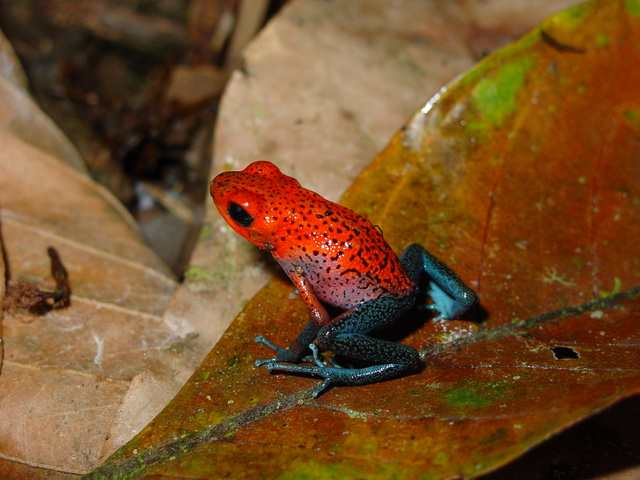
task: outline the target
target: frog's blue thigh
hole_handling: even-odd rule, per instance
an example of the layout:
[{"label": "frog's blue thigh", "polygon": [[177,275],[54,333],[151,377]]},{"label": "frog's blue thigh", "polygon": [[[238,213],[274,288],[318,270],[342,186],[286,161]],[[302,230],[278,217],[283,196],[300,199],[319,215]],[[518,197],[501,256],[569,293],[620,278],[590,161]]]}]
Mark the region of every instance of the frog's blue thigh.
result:
[{"label": "frog's blue thigh", "polygon": [[392,323],[403,313],[413,305],[414,297],[403,298],[385,297],[364,303],[340,315],[331,323],[319,331],[317,338],[319,349],[332,351],[336,354],[371,362],[389,364],[401,364],[407,366],[416,366],[419,362],[418,352],[412,347],[368,336],[368,333]]}]

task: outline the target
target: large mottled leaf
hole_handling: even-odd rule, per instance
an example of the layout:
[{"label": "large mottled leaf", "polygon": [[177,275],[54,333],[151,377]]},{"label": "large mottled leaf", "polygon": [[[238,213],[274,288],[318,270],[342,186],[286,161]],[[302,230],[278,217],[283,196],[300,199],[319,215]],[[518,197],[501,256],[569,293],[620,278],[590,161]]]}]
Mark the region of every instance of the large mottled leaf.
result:
[{"label": "large mottled leaf", "polygon": [[318,379],[269,374],[252,363],[270,354],[252,340],[260,332],[280,344],[287,344],[306,322],[304,307],[285,278],[276,278],[252,300],[187,384],[156,420],[89,477],[233,477],[432,478],[471,477],[497,468],[557,432],[624,397],[640,391],[639,263],[640,193],[640,89],[640,70],[629,67],[640,62],[640,5],[635,1],[593,1],[553,17],[520,41],[491,56],[436,97],[411,119],[346,194],[345,203],[373,219],[398,251],[417,240],[448,263],[479,293],[482,304],[462,320],[433,323],[421,311],[409,316],[400,331],[386,333],[420,349],[426,365],[422,372],[393,381],[356,388],[335,388],[314,401],[310,394]]}]

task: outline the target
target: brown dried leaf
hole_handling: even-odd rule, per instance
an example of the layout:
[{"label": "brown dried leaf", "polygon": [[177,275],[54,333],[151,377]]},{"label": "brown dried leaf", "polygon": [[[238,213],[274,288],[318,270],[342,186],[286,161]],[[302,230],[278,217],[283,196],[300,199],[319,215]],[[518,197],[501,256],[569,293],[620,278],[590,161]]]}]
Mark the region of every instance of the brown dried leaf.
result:
[{"label": "brown dried leaf", "polygon": [[[42,315],[16,310],[2,311],[4,359],[0,376],[0,471],[11,472],[29,471],[32,478],[49,470],[79,474],[95,466],[112,423],[135,378],[153,372],[147,357],[151,353],[157,365],[172,366],[181,356],[171,347],[184,342],[192,330],[188,325],[171,324],[162,318],[177,285],[168,269],[145,245],[126,211],[110,194],[87,177],[78,163],[78,156],[68,142],[16,84],[1,78],[0,83],[0,196],[1,245],[4,253],[2,271],[9,270],[13,285],[30,285],[44,291],[55,290],[47,248],[54,245],[68,271],[72,289],[71,305]],[[169,399],[178,388],[175,379],[159,376],[154,395],[139,400],[145,404],[167,390]],[[162,404],[151,407],[144,418],[153,414]],[[0,292],[4,298],[4,280]]]}]

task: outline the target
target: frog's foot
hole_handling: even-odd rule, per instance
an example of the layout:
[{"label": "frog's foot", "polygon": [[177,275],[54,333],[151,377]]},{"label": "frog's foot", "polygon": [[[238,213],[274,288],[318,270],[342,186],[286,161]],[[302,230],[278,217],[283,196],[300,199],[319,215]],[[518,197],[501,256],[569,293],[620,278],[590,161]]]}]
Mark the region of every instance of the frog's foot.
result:
[{"label": "frog's foot", "polygon": [[274,362],[267,364],[267,368],[270,372],[275,370],[315,375],[324,379],[322,383],[313,390],[312,397],[317,398],[333,385],[345,385],[352,386],[363,385],[377,382],[398,376],[408,369],[407,365],[394,363],[381,365],[376,365],[360,369],[323,366],[306,366],[286,364]]},{"label": "frog's foot", "polygon": [[410,277],[415,284],[419,284],[420,279],[425,273],[429,278],[424,294],[428,294],[433,301],[432,305],[427,307],[440,312],[434,320],[439,321],[453,318],[462,314],[478,301],[478,297],[450,268],[418,244],[412,244],[407,247],[401,257],[401,262]]},{"label": "frog's foot", "polygon": [[469,308],[468,304],[455,298],[449,294],[434,281],[430,281],[428,286],[427,293],[434,302],[425,306],[427,308],[438,312],[439,313],[434,319],[434,321],[440,321],[454,318],[463,313]]}]

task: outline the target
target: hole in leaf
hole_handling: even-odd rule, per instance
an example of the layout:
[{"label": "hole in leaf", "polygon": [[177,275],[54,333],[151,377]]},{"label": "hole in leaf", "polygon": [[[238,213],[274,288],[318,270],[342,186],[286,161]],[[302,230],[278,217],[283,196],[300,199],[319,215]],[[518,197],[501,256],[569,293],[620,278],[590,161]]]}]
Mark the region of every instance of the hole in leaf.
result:
[{"label": "hole in leaf", "polygon": [[577,359],[581,357],[578,352],[572,348],[568,347],[557,346],[551,348],[555,358],[558,360],[573,359]]}]

